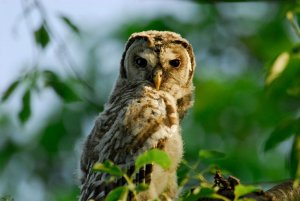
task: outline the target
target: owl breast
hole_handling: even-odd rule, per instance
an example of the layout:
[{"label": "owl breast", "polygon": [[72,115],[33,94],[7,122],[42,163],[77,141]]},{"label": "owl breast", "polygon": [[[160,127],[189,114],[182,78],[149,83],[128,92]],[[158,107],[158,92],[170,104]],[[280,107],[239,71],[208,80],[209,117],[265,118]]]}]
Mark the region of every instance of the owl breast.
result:
[{"label": "owl breast", "polygon": [[[92,171],[95,163],[110,160],[121,167],[129,175],[134,173],[133,178],[136,185],[143,183],[149,184],[149,189],[142,193],[138,193],[137,197],[129,200],[137,200],[146,201],[156,199],[160,199],[162,194],[172,200],[176,199],[178,192],[176,170],[181,160],[183,152],[183,145],[180,133],[180,121],[192,105],[193,86],[192,82],[195,66],[195,60],[192,47],[189,42],[178,34],[166,31],[145,31],[131,35],[125,47],[120,64],[120,74],[103,112],[98,116],[94,127],[85,144],[81,159],[82,181],[80,201],[92,200],[101,201],[116,187],[126,185],[122,176],[115,181],[108,180],[108,174]],[[136,158],[142,153],[153,148],[164,150],[171,158],[172,164],[170,168],[166,170],[155,164],[148,164],[135,172],[131,171],[134,167]]]}]

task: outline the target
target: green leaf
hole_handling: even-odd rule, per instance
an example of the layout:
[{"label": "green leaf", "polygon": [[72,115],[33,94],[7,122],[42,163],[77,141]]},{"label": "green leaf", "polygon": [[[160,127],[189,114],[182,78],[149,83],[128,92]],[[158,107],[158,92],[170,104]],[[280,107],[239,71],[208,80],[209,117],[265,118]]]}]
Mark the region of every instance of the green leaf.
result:
[{"label": "green leaf", "polygon": [[47,87],[49,85],[49,81],[50,82],[58,81],[59,79],[58,75],[52,71],[48,70],[44,70],[46,71],[43,71],[43,75],[45,79],[45,83]]},{"label": "green leaf", "polygon": [[113,176],[123,176],[124,173],[122,171],[117,165],[113,164],[114,163],[110,161],[106,161],[103,163],[97,163],[93,166],[93,170],[95,171],[104,172],[109,174]]},{"label": "green leaf", "polygon": [[48,70],[43,72],[44,77],[45,81],[45,85],[53,88],[57,95],[61,97],[64,101],[68,103],[71,102],[79,101],[80,99],[71,88],[71,87],[66,84],[62,81],[60,79],[54,72]]},{"label": "green leaf", "polygon": [[8,196],[0,197],[0,201],[13,201],[14,200],[13,197],[12,198],[9,194]]},{"label": "green leaf", "polygon": [[300,118],[298,119],[292,119],[286,120],[280,123],[271,134],[269,138],[267,140],[265,144],[264,150],[267,151],[272,149],[285,140],[294,134],[295,134],[297,128],[300,122]]},{"label": "green leaf", "polygon": [[149,185],[144,183],[141,183],[137,185],[135,189],[137,193],[148,190],[149,189]]},{"label": "green leaf", "polygon": [[28,120],[31,114],[31,104],[30,106],[31,98],[31,93],[30,89],[27,89],[24,94],[22,100],[22,108],[18,115],[21,122],[24,123]]},{"label": "green leaf", "polygon": [[250,198],[245,197],[247,198],[238,199],[238,201],[256,201],[256,199]]},{"label": "green leaf", "polygon": [[240,184],[236,186],[235,185],[234,193],[236,200],[242,196],[246,195],[253,192],[259,191],[260,189],[259,187],[250,185],[249,186],[245,186],[241,184]]},{"label": "green leaf", "polygon": [[[48,158],[53,157],[55,158],[60,150],[62,144],[64,139],[66,139],[68,134],[68,131],[66,130],[65,123],[61,116],[57,115],[55,121],[48,122],[48,123],[44,128],[39,135],[39,144],[43,149]],[[64,145],[64,147],[66,150],[68,145]]]},{"label": "green leaf", "polygon": [[105,199],[105,201],[127,201],[128,193],[128,188],[125,186],[121,186],[123,187],[118,187],[113,190],[109,193]]},{"label": "green leaf", "polygon": [[20,82],[21,81],[17,80],[13,82],[6,90],[3,94],[2,98],[2,102],[6,101],[11,95],[15,90],[19,84]]},{"label": "green leaf", "polygon": [[45,48],[48,44],[50,42],[50,38],[48,33],[45,27],[45,24],[44,23],[34,32],[35,42],[43,48]]},{"label": "green leaf", "polygon": [[201,197],[211,197],[215,194],[215,190],[211,187],[212,188],[205,187],[201,187],[201,189],[199,195]]},{"label": "green leaf", "polygon": [[161,150],[157,149],[152,149],[150,150],[145,152],[139,156],[136,160],[135,165],[136,170],[140,169],[143,166],[147,164],[150,164],[155,163],[161,166],[165,170],[169,168],[172,162],[167,153]]},{"label": "green leaf", "polygon": [[300,174],[300,132],[299,132],[294,139],[293,145],[291,150],[290,157],[291,165],[290,169],[291,177],[295,179],[295,183],[298,183],[299,186]]},{"label": "green leaf", "polygon": [[51,86],[55,91],[64,101],[68,102],[72,102],[79,101],[79,98],[71,88],[66,84],[62,82],[53,82],[52,81]]},{"label": "green leaf", "polygon": [[268,75],[266,79],[266,83],[269,84],[270,84],[284,71],[288,64],[290,59],[290,53],[286,52],[282,52],[277,58],[273,64]]},{"label": "green leaf", "polygon": [[61,16],[61,18],[63,21],[74,33],[79,34],[80,32],[79,28],[68,18],[65,16]]},{"label": "green leaf", "polygon": [[201,160],[215,160],[223,158],[226,156],[224,153],[212,150],[200,150],[199,152],[199,156]]},{"label": "green leaf", "polygon": [[201,187],[198,187],[192,190],[192,192],[183,200],[188,201],[196,201],[200,199],[198,198],[211,198],[220,199],[225,201],[229,201],[230,200],[225,197],[216,193],[216,189],[205,184],[206,185],[202,185],[201,183]]}]

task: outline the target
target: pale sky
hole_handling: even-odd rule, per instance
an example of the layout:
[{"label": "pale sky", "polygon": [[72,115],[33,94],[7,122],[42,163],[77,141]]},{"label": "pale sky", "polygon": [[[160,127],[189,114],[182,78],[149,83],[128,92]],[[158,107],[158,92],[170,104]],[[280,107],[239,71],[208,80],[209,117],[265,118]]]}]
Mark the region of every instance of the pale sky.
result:
[{"label": "pale sky", "polygon": [[[47,11],[48,18],[52,26],[63,36],[66,28],[57,17],[61,14],[68,16],[76,23],[87,27],[100,24],[104,29],[98,32],[105,32],[125,21],[136,17],[142,15],[150,17],[159,13],[169,13],[184,19],[189,17],[193,7],[192,3],[183,1],[174,3],[170,0],[163,1],[155,0],[145,0],[141,1],[135,0],[112,0],[108,1],[90,0],[81,1],[67,0],[41,0]],[[1,60],[0,65],[0,91],[1,93],[24,67],[24,65],[32,65],[35,57],[37,53],[33,46],[33,42],[25,20],[22,14],[22,8],[21,3],[28,1],[18,0],[0,0],[0,56]],[[36,11],[29,17],[33,27],[37,27],[40,18]]]},{"label": "pale sky", "polygon": [[[99,35],[107,33],[112,29],[117,27],[128,20],[140,17],[141,15],[150,17],[158,14],[170,14],[185,20],[189,20],[190,13],[195,9],[194,5],[190,2],[166,0],[111,0],[107,1],[95,0],[43,0],[42,2],[46,9],[48,21],[55,30],[68,43],[70,32],[58,17],[62,14],[69,17],[79,27],[98,31]],[[55,48],[51,44],[48,46],[45,55],[37,55],[42,52],[35,48],[32,32],[32,29],[28,29],[28,21],[26,22],[22,13],[21,3],[30,2],[30,0],[0,0],[0,95],[4,91],[13,80],[15,80],[20,73],[31,68],[36,61],[36,58],[40,58],[39,64],[50,64],[51,68],[57,68],[61,65],[56,65],[58,59],[53,53]],[[44,187],[39,179],[30,174],[30,170],[23,169],[21,172],[19,168],[20,162],[22,165],[22,159],[14,158],[9,163],[0,176],[0,193],[7,193],[11,190],[9,186],[14,186],[13,194],[14,200],[29,200],[34,201],[47,200],[47,191]],[[32,100],[33,113],[29,120],[24,127],[19,127],[17,121],[17,113],[20,109],[21,96],[14,97],[0,109],[9,113],[16,119],[14,127],[14,132],[8,137],[19,143],[25,143],[34,137],[32,130],[39,129],[36,122],[42,122],[47,113],[49,102],[53,105],[57,104],[57,100],[51,93],[44,93]],[[37,28],[40,22],[40,18],[37,12],[33,12],[28,19],[30,19],[30,26]],[[0,139],[0,146],[4,143],[3,139],[8,136],[2,136]],[[80,55],[71,55],[74,57],[80,57]],[[10,177],[14,174],[14,180]],[[111,60],[108,56],[108,62]],[[68,45],[72,45],[71,41]],[[115,62],[119,63],[119,59]],[[70,46],[71,51],[73,46]]]}]

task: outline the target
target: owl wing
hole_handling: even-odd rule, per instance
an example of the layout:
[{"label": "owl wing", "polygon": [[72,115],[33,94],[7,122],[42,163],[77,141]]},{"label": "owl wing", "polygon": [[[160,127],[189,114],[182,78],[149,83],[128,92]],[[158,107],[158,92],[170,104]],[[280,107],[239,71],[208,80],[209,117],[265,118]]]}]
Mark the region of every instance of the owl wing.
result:
[{"label": "owl wing", "polygon": [[122,98],[116,98],[109,104],[97,120],[94,128],[87,141],[81,163],[81,167],[83,174],[81,193],[81,201],[92,199],[97,200],[103,200],[111,190],[126,183],[124,178],[119,178],[111,182],[107,182],[108,175],[106,174],[92,171],[93,165],[97,162],[102,162],[109,160],[120,166],[127,174],[133,178],[135,183],[151,183],[151,173],[153,168],[151,164],[145,166],[140,169],[137,174],[132,176],[134,169],[135,159],[142,153],[153,148],[163,149],[166,139],[173,135],[178,126],[178,117],[175,106],[176,105],[172,98],[164,94],[161,94],[151,88],[144,87],[140,95],[136,97],[136,93],[123,93]]}]

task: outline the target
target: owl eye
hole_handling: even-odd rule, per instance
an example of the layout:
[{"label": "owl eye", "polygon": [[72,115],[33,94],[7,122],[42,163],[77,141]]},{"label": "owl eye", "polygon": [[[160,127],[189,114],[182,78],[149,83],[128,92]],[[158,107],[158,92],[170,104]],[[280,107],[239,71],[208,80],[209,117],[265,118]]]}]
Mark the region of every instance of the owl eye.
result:
[{"label": "owl eye", "polygon": [[171,66],[177,68],[180,64],[180,60],[178,59],[172,59],[174,60],[170,60],[169,63]]},{"label": "owl eye", "polygon": [[139,57],[135,59],[135,63],[140,67],[146,67],[147,63],[147,60],[143,58]]}]

